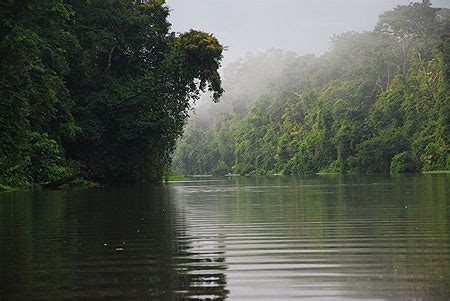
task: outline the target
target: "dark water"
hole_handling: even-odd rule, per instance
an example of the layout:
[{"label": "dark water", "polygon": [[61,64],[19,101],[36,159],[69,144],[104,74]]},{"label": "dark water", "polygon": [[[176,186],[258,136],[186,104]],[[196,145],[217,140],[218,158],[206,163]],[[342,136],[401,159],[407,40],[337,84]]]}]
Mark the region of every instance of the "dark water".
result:
[{"label": "dark water", "polygon": [[374,177],[242,178],[176,183],[165,185],[69,191],[0,193],[0,300],[93,300],[147,300],[212,299],[249,300],[316,299],[323,300],[375,299],[382,300],[450,300],[450,177],[445,175],[400,177]]}]

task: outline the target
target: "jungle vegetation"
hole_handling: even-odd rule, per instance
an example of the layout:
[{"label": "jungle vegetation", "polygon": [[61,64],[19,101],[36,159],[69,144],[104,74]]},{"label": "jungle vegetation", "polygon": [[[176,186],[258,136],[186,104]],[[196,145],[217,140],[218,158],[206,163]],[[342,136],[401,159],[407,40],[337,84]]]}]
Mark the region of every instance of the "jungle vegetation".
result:
[{"label": "jungle vegetation", "polygon": [[224,174],[229,173],[257,175],[329,173],[397,173],[442,170],[449,169],[450,97],[450,10],[431,7],[429,1],[396,7],[382,14],[375,28],[369,32],[350,32],[332,37],[331,50],[319,57],[312,55],[300,56],[279,50],[274,50],[249,56],[224,69],[224,87],[227,92],[219,105],[199,110],[189,123],[173,157],[173,169],[182,174]]},{"label": "jungle vegetation", "polygon": [[0,2],[0,185],[16,187],[53,181],[66,175],[81,173],[87,178],[103,182],[130,182],[159,180],[167,168],[177,139],[181,134],[192,103],[204,91],[210,91],[215,101],[223,93],[219,71],[223,48],[213,35],[194,30],[179,34],[172,32],[168,21],[169,9],[163,0],[134,1],[130,0],[7,0]]}]

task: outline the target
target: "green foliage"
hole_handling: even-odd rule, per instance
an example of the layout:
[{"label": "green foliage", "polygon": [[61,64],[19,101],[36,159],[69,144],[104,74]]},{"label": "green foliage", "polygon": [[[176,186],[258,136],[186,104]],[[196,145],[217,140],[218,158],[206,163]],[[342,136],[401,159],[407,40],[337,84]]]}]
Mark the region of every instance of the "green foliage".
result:
[{"label": "green foliage", "polygon": [[[183,174],[187,165],[190,173],[212,173],[218,165],[230,168],[237,174],[299,174],[347,172],[363,173],[415,172],[421,169],[436,170],[445,168],[449,149],[450,103],[450,35],[450,23],[444,12],[425,3],[413,3],[398,7],[381,15],[378,23],[373,32],[356,33],[352,32],[333,37],[331,51],[318,58],[312,56],[296,57],[286,60],[283,52],[264,54],[247,58],[232,65],[225,74],[224,86],[227,92],[215,114],[209,109],[207,122],[197,126],[204,117],[200,114],[194,117],[174,156],[174,163]],[[257,73],[259,85],[251,82]],[[265,68],[268,61],[276,67]],[[268,60],[272,55],[279,59]],[[264,83],[261,78],[269,79]]]},{"label": "green foliage", "polygon": [[49,138],[48,134],[33,132],[30,136],[30,154],[29,154],[31,166],[30,170],[31,174],[32,182],[37,183],[42,183],[54,181],[68,174],[69,170],[64,165],[60,147],[56,141]]},{"label": "green foliage", "polygon": [[229,173],[230,171],[229,167],[228,167],[224,161],[219,161],[215,167],[213,168],[212,173],[213,175],[218,176],[222,176]]},{"label": "green foliage", "polygon": [[441,170],[445,170],[447,166],[448,154],[447,147],[441,139],[440,141],[429,143],[426,147],[422,155],[421,154],[421,159],[423,163],[423,170],[426,171]]},{"label": "green foliage", "polygon": [[166,171],[163,177],[163,180],[166,181],[181,181],[186,179],[186,176],[177,174],[172,171],[168,170],[170,171]]},{"label": "green foliage", "polygon": [[0,172],[0,182],[16,187],[29,185],[33,180],[32,163],[30,158],[31,144],[30,140],[33,132],[47,133],[53,138],[57,140],[63,139],[66,124],[73,121],[70,111],[74,102],[70,99],[68,90],[63,79],[69,72],[69,65],[64,48],[69,49],[73,46],[71,35],[66,27],[73,14],[71,7],[61,1],[43,1],[8,1],[2,4],[0,11],[0,56],[1,60],[0,69],[0,97],[2,105],[0,109]]},{"label": "green foliage", "polygon": [[0,157],[0,180],[2,184],[13,187],[24,187],[30,185],[29,178],[30,180],[29,169],[30,164],[29,157],[28,157],[21,154],[16,157],[10,157],[4,156]]},{"label": "green foliage", "polygon": [[419,172],[420,170],[420,161],[410,152],[406,151],[396,155],[393,158],[390,166],[390,170],[391,174],[408,173],[412,173]]},{"label": "green foliage", "polygon": [[234,174],[244,175],[248,175],[252,173],[253,171],[253,166],[243,163],[238,164],[234,165],[232,170]]},{"label": "green foliage", "polygon": [[353,167],[353,171],[365,173],[380,173],[389,172],[392,159],[396,154],[402,152],[407,146],[406,139],[401,131],[396,129],[390,129],[382,132],[378,135],[367,140],[358,145],[355,157],[357,162]]},{"label": "green foliage", "polygon": [[341,167],[341,161],[338,160],[334,160],[329,166],[325,168],[320,171],[321,174],[329,174],[340,173],[342,168]]},{"label": "green foliage", "polygon": [[6,185],[0,184],[0,192],[10,191],[13,190],[11,187]]},{"label": "green foliage", "polygon": [[0,182],[15,186],[54,180],[68,172],[67,162],[76,161],[87,169],[90,178],[102,181],[126,181],[159,180],[168,167],[176,139],[180,136],[187,117],[191,99],[197,99],[203,91],[209,90],[216,101],[223,93],[219,71],[223,48],[212,35],[194,30],[178,35],[170,32],[169,9],[162,0],[141,1],[123,0],[112,1],[94,0],[51,0],[35,1],[27,0],[2,2],[0,12],[0,97],[2,104],[0,111]]}]

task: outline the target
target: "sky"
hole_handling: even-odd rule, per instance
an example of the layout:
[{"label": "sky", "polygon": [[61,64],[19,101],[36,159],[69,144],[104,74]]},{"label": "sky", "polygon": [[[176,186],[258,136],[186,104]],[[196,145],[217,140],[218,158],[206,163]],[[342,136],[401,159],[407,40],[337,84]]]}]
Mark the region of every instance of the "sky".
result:
[{"label": "sky", "polygon": [[[372,30],[376,23],[379,15],[385,11],[402,4],[408,4],[412,0],[166,0],[172,10],[170,18],[173,30],[177,32],[184,32],[192,28],[214,34],[222,44],[229,48],[224,55],[223,66],[245,55],[249,51],[255,52],[275,48],[294,51],[301,55],[312,53],[319,55],[327,51],[330,44],[330,38],[333,34],[337,34],[349,31],[361,31]],[[450,8],[450,0],[433,0],[433,6]]]}]

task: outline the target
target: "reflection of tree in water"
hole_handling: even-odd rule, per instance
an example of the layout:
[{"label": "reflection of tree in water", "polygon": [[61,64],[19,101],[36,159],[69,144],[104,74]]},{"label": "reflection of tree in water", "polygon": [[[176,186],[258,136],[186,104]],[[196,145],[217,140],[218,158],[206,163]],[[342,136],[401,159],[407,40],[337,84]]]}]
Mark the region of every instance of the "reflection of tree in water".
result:
[{"label": "reflection of tree in water", "polygon": [[223,274],[226,269],[224,246],[224,238],[220,236],[218,237],[210,237],[206,243],[200,243],[193,241],[186,240],[186,246],[180,250],[179,262],[177,263],[180,279],[183,289],[177,293],[184,297],[197,299],[218,300],[225,300],[229,292],[226,289],[226,276]]},{"label": "reflection of tree in water", "polygon": [[206,274],[202,276],[195,264],[206,266],[220,265],[224,260],[219,251],[212,251],[209,255],[195,256],[191,259],[182,259],[190,250],[189,242],[183,243],[179,238],[184,232],[184,221],[182,216],[178,216],[167,187],[146,187],[70,192],[40,192],[26,198],[19,196],[1,204],[2,228],[1,246],[2,258],[0,262],[1,274],[0,298],[60,299],[107,299],[154,298],[162,300],[174,300],[184,296],[215,296],[217,300],[225,296],[225,279],[218,266],[213,273],[211,268],[205,266]]},{"label": "reflection of tree in water", "polygon": [[[107,193],[99,193],[98,198],[94,195],[88,203],[95,207],[85,210],[91,214],[84,228],[86,232],[79,235],[84,238],[95,237],[102,237],[103,243],[95,253],[100,254],[105,266],[99,270],[97,262],[92,268],[91,278],[100,283],[88,296],[103,294],[107,296],[128,298],[133,297],[153,297],[163,300],[171,300],[178,299],[183,296],[215,296],[222,297],[224,293],[223,285],[225,281],[218,267],[214,273],[210,269],[209,277],[203,277],[196,268],[194,262],[204,260],[209,261],[210,265],[225,260],[218,257],[219,252],[213,252],[205,257],[185,260],[190,248],[190,241],[181,239],[185,232],[185,219],[176,208],[177,204],[173,199],[169,187],[160,186],[120,189]],[[220,285],[214,286],[215,281]]]},{"label": "reflection of tree in water", "polygon": [[[198,300],[222,300],[226,299],[228,294],[226,277],[223,272],[227,269],[225,258],[225,239],[224,235],[215,233],[205,236],[202,232],[202,224],[195,224],[195,220],[194,223],[186,226],[183,236],[179,238],[180,244],[180,248],[176,266],[179,273],[179,277],[182,289],[178,293],[181,298],[186,298]],[[191,207],[191,212],[194,216],[198,213],[193,213]]]},{"label": "reflection of tree in water", "polygon": [[279,297],[306,294],[318,294],[341,297],[393,299],[411,298],[444,300],[450,293],[449,222],[450,218],[448,178],[444,177],[356,177],[317,178],[237,179],[235,187],[228,182],[219,185],[207,184],[190,189],[182,188],[177,196],[176,185],[153,187],[71,192],[43,192],[0,195],[0,297],[7,299],[149,299],[170,300],[189,299],[219,300],[238,296],[241,292]]},{"label": "reflection of tree in water", "polygon": [[[450,278],[450,257],[448,252],[449,240],[448,180],[444,177],[395,177],[373,176],[279,178],[265,179],[237,178],[238,183],[247,187],[254,185],[260,187],[261,193],[240,189],[236,194],[236,212],[228,222],[245,225],[253,223],[262,223],[258,230],[267,235],[267,243],[272,243],[276,249],[277,240],[281,237],[292,254],[282,252],[262,255],[266,270],[273,269],[277,276],[252,274],[271,283],[267,287],[256,286],[248,290],[255,294],[259,290],[275,294],[277,289],[301,296],[307,294],[340,298],[364,298],[397,299],[408,298],[441,299],[450,293],[448,282]],[[228,286],[234,297],[236,279],[230,274],[237,266],[233,259],[227,258],[229,268]],[[259,263],[262,259],[255,257],[246,257],[246,262]],[[282,263],[287,266],[274,266],[273,262]],[[283,278],[278,285],[269,286]],[[266,248],[255,244],[253,248]],[[252,277],[249,285],[256,283]],[[286,228],[282,233],[277,227]],[[243,262],[237,262],[240,268]],[[294,265],[286,268],[290,262]]]},{"label": "reflection of tree in water", "polygon": [[[73,279],[70,271],[71,265],[61,251],[66,241],[61,238],[64,230],[62,223],[66,205],[64,201],[65,192],[60,191],[52,193],[46,192],[23,192],[5,194],[0,197],[0,298],[20,300],[27,298],[49,298],[48,290],[61,290],[71,286]],[[45,283],[51,283],[52,287],[46,291]]]},{"label": "reflection of tree in water", "polygon": [[[340,187],[338,200],[352,210],[337,211],[337,216],[331,217],[337,220],[360,221],[350,228],[335,233],[338,235],[359,236],[361,245],[366,247],[350,255],[354,258],[358,257],[360,262],[373,265],[368,275],[358,275],[351,281],[356,284],[360,291],[364,291],[368,296],[393,299],[408,298],[431,299],[436,300],[448,295],[450,291],[447,282],[450,276],[448,249],[449,243],[448,221],[450,217],[447,198],[448,192],[448,180],[444,177],[409,176],[395,177],[349,177],[345,179],[345,186]],[[355,286],[346,289],[354,292]]]}]

